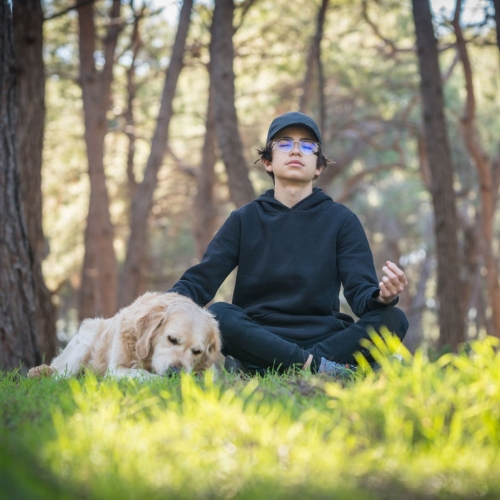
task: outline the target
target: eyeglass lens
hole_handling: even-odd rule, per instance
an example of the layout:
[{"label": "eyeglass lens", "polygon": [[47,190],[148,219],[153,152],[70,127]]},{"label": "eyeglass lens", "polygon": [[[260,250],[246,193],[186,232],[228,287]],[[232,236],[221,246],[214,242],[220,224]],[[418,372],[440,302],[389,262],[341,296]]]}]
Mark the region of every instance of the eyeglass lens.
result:
[{"label": "eyeglass lens", "polygon": [[299,145],[300,151],[304,154],[314,154],[317,150],[317,144],[312,141],[308,140],[294,141],[291,139],[285,138],[281,138],[283,139],[278,139],[275,143],[276,148],[280,151],[285,153],[290,152],[293,148],[296,141]]}]

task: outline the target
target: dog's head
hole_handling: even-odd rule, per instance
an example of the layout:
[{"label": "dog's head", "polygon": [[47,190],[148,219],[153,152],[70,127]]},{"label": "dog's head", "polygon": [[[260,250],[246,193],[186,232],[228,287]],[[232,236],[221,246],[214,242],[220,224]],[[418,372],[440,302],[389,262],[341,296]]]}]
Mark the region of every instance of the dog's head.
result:
[{"label": "dog's head", "polygon": [[151,369],[154,373],[161,374],[183,370],[188,372],[195,371],[202,371],[210,367],[213,363],[221,345],[219,328],[216,320],[210,313],[185,298],[169,299],[165,293],[166,299],[163,304],[160,300],[148,305],[146,313],[140,316],[136,324],[137,341],[136,346],[136,353],[139,360],[151,359]]}]

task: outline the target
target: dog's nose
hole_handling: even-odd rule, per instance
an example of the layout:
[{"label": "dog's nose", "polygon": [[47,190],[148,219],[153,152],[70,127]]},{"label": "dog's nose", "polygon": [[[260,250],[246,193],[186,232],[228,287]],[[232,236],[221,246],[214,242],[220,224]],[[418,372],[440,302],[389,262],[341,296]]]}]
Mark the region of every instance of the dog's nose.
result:
[{"label": "dog's nose", "polygon": [[175,374],[177,374],[181,372],[181,368],[177,366],[171,366],[166,370],[165,374],[168,376],[171,376]]}]

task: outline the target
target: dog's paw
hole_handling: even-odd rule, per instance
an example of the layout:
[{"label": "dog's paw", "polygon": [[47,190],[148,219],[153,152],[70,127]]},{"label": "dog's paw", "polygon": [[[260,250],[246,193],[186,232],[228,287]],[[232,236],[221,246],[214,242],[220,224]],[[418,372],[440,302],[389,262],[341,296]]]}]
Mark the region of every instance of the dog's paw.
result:
[{"label": "dog's paw", "polygon": [[40,365],[29,370],[28,374],[27,375],[28,378],[37,378],[48,377],[54,374],[55,370],[51,367],[47,365]]}]

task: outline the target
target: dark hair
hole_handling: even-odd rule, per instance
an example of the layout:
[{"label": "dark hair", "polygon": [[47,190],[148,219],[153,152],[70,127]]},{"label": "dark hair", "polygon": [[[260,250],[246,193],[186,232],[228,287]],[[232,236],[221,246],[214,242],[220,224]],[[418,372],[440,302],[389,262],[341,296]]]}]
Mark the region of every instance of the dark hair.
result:
[{"label": "dark hair", "polygon": [[[271,140],[262,148],[256,150],[259,156],[255,163],[260,160],[262,161],[265,160],[272,162],[272,149],[273,141]],[[318,144],[318,152],[314,153],[317,157],[317,168],[323,167],[323,171],[324,170],[335,162],[324,155],[323,153],[321,144]],[[271,176],[273,183],[275,182],[274,173],[266,170],[269,176]],[[319,177],[315,175],[313,181]]]}]

